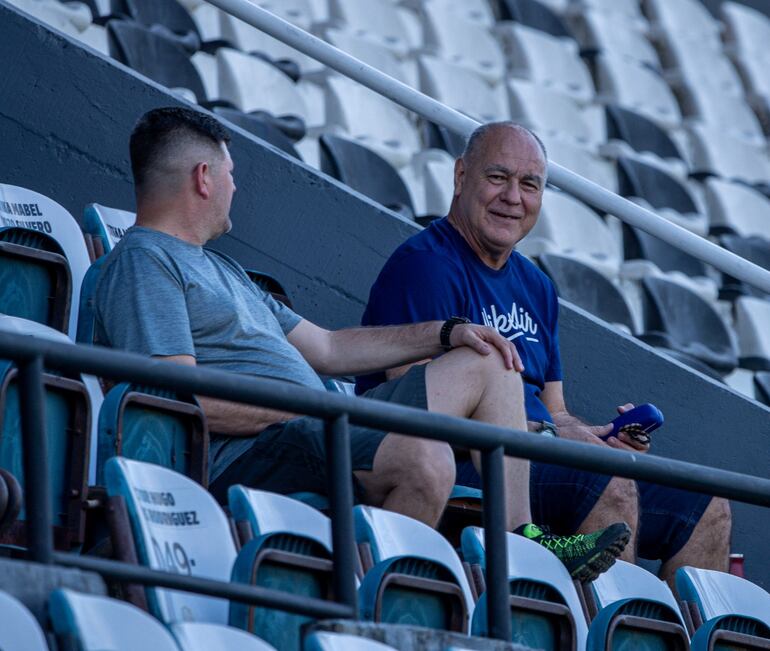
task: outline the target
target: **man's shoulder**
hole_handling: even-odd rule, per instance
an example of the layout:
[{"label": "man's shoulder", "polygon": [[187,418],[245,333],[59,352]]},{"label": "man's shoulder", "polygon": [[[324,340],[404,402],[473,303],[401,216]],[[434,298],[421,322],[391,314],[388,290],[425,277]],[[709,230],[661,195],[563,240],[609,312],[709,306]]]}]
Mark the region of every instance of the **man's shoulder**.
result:
[{"label": "man's shoulder", "polygon": [[388,264],[398,264],[408,260],[420,261],[427,263],[458,265],[458,253],[456,245],[447,229],[452,228],[445,217],[433,222],[421,231],[411,236],[397,248],[388,260]]}]

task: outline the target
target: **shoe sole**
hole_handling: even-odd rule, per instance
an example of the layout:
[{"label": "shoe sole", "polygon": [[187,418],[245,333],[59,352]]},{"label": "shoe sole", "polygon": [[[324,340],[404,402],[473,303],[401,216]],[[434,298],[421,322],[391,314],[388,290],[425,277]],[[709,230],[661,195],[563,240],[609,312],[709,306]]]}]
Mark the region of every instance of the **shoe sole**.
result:
[{"label": "shoe sole", "polygon": [[622,531],[607,544],[604,548],[600,549],[593,555],[577,568],[573,569],[571,573],[572,578],[582,583],[586,583],[594,580],[600,575],[609,569],[624,550],[630,540],[631,532],[630,528],[626,525]]}]

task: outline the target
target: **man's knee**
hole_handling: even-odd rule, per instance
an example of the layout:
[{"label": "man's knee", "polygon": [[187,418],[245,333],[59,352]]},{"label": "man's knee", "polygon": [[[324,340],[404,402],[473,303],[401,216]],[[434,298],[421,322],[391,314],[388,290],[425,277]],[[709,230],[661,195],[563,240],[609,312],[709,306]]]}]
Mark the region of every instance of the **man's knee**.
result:
[{"label": "man's knee", "polygon": [[617,520],[623,520],[632,525],[638,520],[639,504],[638,488],[634,480],[618,477],[613,477],[606,486],[595,507],[602,509],[608,513],[612,513]]},{"label": "man's knee", "polygon": [[384,440],[375,458],[374,470],[379,475],[378,479],[386,484],[390,490],[399,487],[408,487],[418,492],[430,493],[432,496],[449,495],[455,480],[455,470],[454,455],[448,443],[393,434],[389,434]]}]

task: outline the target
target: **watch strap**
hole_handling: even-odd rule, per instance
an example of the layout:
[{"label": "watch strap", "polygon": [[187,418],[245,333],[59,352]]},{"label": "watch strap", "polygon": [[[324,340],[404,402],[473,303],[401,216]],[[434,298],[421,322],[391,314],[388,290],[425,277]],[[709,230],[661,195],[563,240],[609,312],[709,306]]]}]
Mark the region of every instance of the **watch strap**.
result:
[{"label": "watch strap", "polygon": [[467,317],[452,316],[443,323],[440,332],[440,342],[443,349],[447,351],[452,349],[453,347],[450,342],[450,338],[452,330],[457,324],[466,324],[472,322]]}]

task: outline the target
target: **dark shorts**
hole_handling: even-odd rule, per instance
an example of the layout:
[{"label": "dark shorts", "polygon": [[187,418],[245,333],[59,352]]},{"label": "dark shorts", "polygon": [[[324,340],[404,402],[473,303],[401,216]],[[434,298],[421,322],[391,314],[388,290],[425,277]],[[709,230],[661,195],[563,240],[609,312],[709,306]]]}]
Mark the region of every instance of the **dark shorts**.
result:
[{"label": "dark shorts", "polygon": [[[309,417],[301,417],[268,427],[252,439],[252,445],[222,472],[210,485],[210,491],[220,503],[226,503],[228,486],[235,484],[286,494],[300,492],[327,493],[327,483],[323,420]],[[400,378],[386,382],[366,392],[364,397],[425,409],[427,405],[425,378],[425,365],[416,365]],[[376,452],[387,432],[350,424],[352,470],[371,470]],[[361,496],[360,486],[355,482],[357,497]]]},{"label": "dark shorts", "polygon": [[[533,463],[531,467],[530,494],[533,521],[550,527],[555,534],[573,534],[595,505],[611,478],[607,476],[549,464]],[[638,553],[642,558],[667,560],[672,557],[685,545],[712,498],[705,495],[638,481],[641,514],[638,541]],[[457,484],[480,487],[480,478],[471,462],[458,463]]]}]

